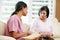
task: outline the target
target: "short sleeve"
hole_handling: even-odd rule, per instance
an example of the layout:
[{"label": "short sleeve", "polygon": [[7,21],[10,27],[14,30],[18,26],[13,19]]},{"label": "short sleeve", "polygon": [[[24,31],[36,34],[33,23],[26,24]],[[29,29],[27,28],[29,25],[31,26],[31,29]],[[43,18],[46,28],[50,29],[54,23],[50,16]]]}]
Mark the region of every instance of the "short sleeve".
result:
[{"label": "short sleeve", "polygon": [[11,18],[9,21],[8,25],[9,31],[10,33],[12,31],[17,32],[18,28],[18,20],[15,18]]}]

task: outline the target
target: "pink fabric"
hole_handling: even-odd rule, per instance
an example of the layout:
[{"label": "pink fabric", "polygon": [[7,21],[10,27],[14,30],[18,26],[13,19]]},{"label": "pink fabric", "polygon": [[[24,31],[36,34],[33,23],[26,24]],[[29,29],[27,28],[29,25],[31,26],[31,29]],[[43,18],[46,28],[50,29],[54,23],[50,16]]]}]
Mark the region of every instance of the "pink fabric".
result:
[{"label": "pink fabric", "polygon": [[[14,15],[12,16],[11,16],[7,23],[6,32],[5,34],[8,36],[11,36],[10,32],[13,31],[19,33],[25,32],[24,31],[22,21],[23,20],[21,20],[16,16],[18,15]],[[22,38],[18,38],[20,39],[16,39],[18,40],[22,40]]]}]

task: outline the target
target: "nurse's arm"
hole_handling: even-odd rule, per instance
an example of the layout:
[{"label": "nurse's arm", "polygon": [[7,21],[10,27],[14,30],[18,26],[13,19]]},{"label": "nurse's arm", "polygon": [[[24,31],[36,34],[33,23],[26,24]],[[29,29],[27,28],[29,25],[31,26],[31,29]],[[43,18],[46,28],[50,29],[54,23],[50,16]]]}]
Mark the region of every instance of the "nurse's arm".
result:
[{"label": "nurse's arm", "polygon": [[18,38],[23,37],[23,36],[28,34],[28,32],[24,32],[19,34],[20,33],[12,32],[11,31],[12,37],[13,37],[17,39]]}]

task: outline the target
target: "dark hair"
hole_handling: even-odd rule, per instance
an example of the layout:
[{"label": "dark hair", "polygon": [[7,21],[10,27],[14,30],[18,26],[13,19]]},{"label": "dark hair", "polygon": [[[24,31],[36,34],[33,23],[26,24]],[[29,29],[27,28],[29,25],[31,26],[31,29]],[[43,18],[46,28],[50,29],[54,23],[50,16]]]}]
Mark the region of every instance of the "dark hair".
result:
[{"label": "dark hair", "polygon": [[40,16],[40,12],[44,10],[47,12],[47,15],[46,15],[48,19],[49,13],[49,8],[46,6],[45,6],[41,7],[41,9],[39,11],[38,15]]},{"label": "dark hair", "polygon": [[27,7],[27,4],[22,1],[20,1],[16,4],[15,9],[15,11],[13,12],[11,16],[15,14],[17,14],[17,12],[18,12],[23,8]]}]

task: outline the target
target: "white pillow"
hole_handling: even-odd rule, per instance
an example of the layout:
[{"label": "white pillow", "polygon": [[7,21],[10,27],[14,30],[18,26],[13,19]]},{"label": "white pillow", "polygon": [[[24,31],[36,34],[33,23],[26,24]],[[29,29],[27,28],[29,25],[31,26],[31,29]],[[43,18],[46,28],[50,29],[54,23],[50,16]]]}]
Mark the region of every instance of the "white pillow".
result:
[{"label": "white pillow", "polygon": [[55,37],[60,37],[60,24],[57,19],[58,18],[51,18],[50,20],[53,28],[53,32]]},{"label": "white pillow", "polygon": [[4,36],[0,36],[0,40],[17,40],[13,38],[12,37]]},{"label": "white pillow", "polygon": [[0,35],[4,35],[5,29],[6,24],[4,22],[0,21]]}]

